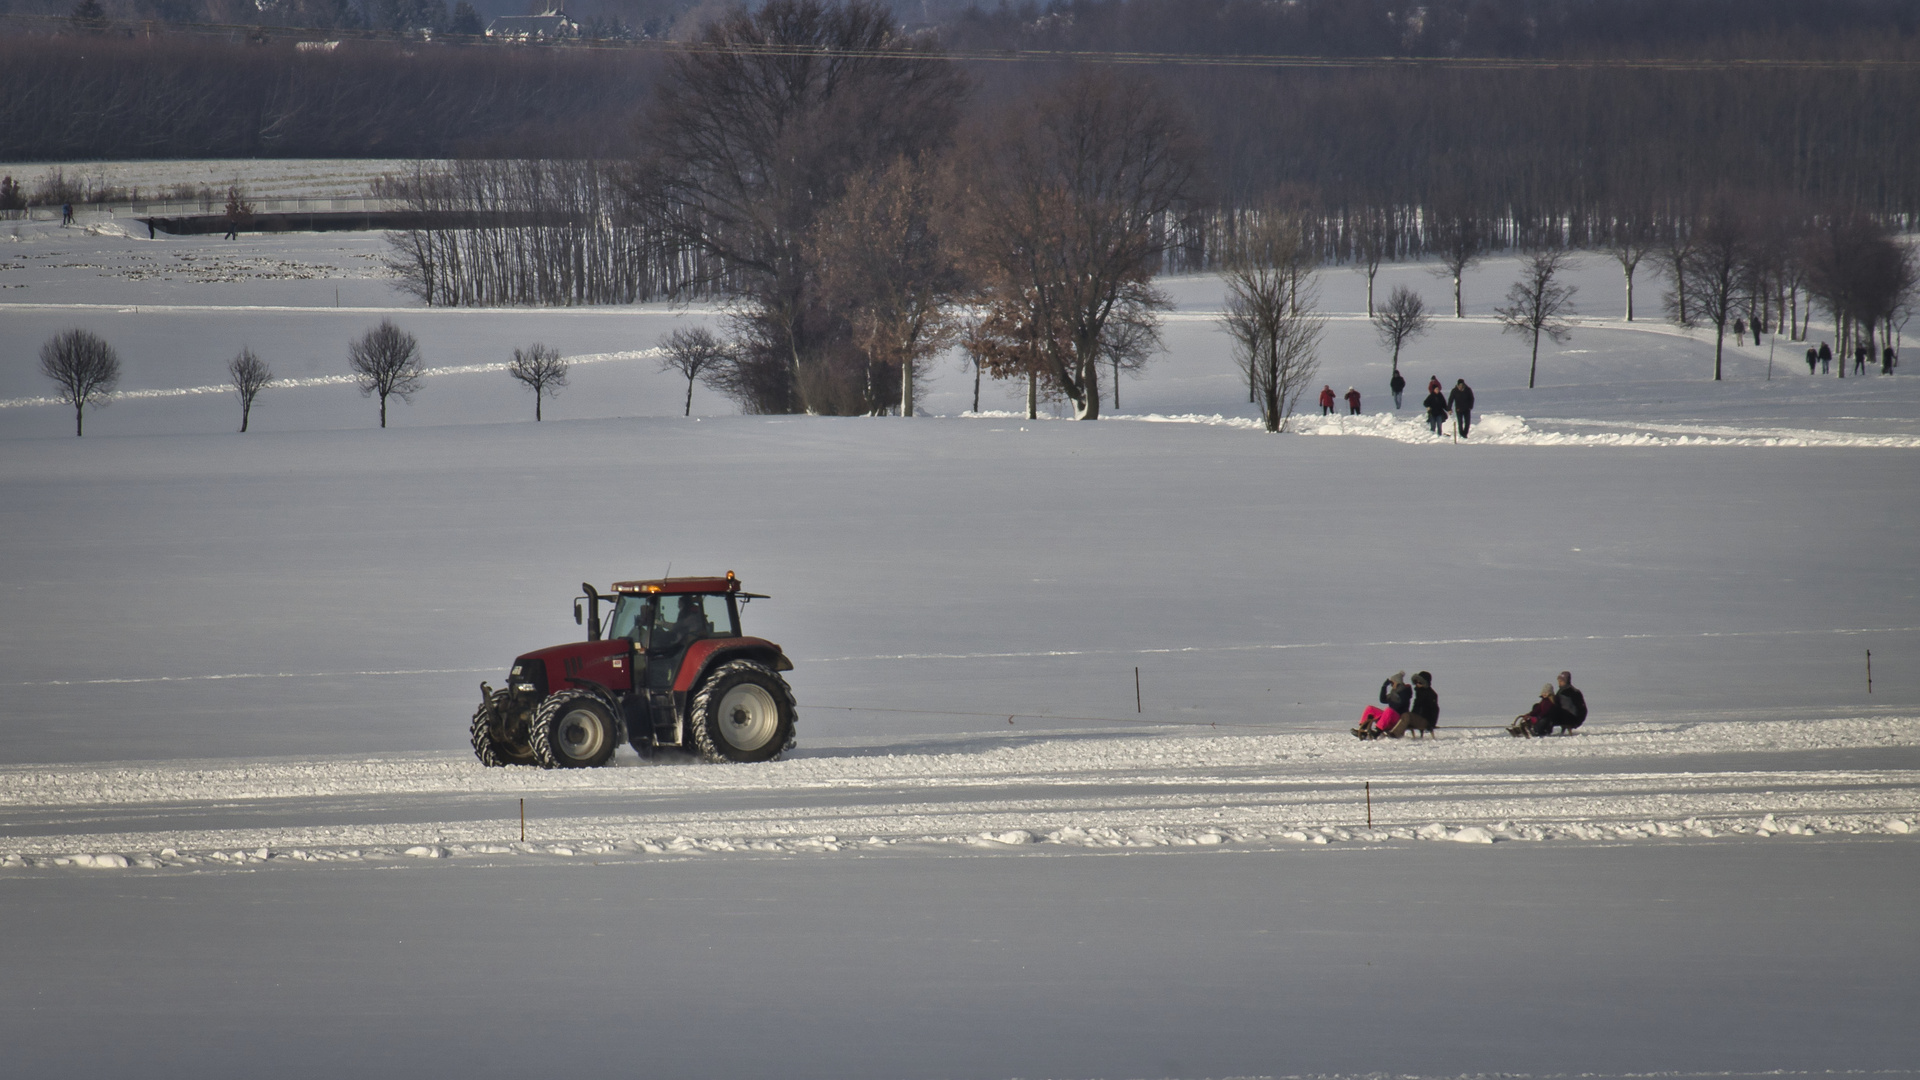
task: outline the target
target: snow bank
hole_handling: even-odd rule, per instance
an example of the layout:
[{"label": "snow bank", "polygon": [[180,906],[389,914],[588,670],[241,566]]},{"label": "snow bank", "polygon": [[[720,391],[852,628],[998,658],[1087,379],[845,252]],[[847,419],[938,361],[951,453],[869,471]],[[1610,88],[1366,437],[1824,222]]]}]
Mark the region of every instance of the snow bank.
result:
[{"label": "snow bank", "polygon": [[[488,769],[453,754],[315,761],[186,763],[106,767],[46,766],[0,769],[0,797],[22,834],[0,841],[0,858],[11,868],[218,866],[339,861],[821,854],[935,846],[993,850],[1124,849],[1406,841],[1689,842],[1815,836],[1910,836],[1920,818],[1920,787],[1888,750],[1920,746],[1920,717],[1826,721],[1686,724],[1619,722],[1545,740],[1515,740],[1501,732],[1450,732],[1431,740],[1364,744],[1343,735],[1146,732],[1106,738],[1035,738],[1008,746],[977,738],[948,750],[881,754],[827,751],[757,766],[639,765],[591,770]],[[138,821],[142,831],[81,833],[110,820]],[[529,844],[517,840],[516,806],[527,804]],[[340,821],[339,806],[359,806],[353,820]],[[269,809],[277,828],[256,824]]]}]

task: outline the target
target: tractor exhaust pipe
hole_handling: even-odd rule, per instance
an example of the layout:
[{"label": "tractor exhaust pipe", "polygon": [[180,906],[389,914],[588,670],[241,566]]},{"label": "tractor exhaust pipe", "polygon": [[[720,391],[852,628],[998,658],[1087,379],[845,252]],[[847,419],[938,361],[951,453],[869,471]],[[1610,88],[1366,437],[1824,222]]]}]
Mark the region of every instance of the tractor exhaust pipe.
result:
[{"label": "tractor exhaust pipe", "polygon": [[[590,583],[583,583],[582,586],[587,604],[585,625],[587,629],[587,641],[600,641],[599,603],[601,596]],[[577,625],[582,623],[582,610],[577,599],[574,606],[574,615]]]}]

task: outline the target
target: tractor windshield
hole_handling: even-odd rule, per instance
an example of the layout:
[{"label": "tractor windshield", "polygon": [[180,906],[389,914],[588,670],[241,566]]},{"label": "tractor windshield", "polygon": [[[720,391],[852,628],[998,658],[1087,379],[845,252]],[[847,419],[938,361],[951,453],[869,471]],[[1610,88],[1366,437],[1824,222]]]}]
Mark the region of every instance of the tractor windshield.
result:
[{"label": "tractor windshield", "polygon": [[623,638],[634,641],[642,641],[642,631],[652,622],[646,611],[653,600],[649,597],[622,595],[617,601],[607,634],[609,638]]},{"label": "tractor windshield", "polygon": [[691,594],[687,595],[652,596],[621,595],[615,606],[607,633],[608,638],[624,638],[656,651],[676,651],[701,638],[738,636],[738,631],[726,597],[722,595]]},{"label": "tractor windshield", "polygon": [[736,636],[737,632],[726,597],[718,595],[689,594],[662,598],[656,610],[649,645],[654,650],[679,650],[694,641],[710,637]]}]

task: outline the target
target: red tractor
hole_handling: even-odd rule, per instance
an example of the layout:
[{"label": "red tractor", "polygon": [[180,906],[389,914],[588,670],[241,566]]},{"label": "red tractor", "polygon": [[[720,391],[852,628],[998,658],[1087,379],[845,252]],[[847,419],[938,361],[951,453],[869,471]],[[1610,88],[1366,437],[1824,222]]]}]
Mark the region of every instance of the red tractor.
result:
[{"label": "red tractor", "polygon": [[[694,750],[710,762],[768,761],[795,744],[796,703],[791,689],[779,673],[794,667],[777,644],[740,633],[740,610],[761,594],[745,593],[731,570],[724,576],[620,582],[606,595],[586,583],[574,606],[575,623],[581,623],[583,599],[588,640],[530,652],[515,659],[505,687],[495,690],[482,682],[482,702],[472,718],[471,739],[475,754],[484,765],[536,764],[544,768],[583,768],[606,764],[623,738],[644,758],[662,746]],[[613,604],[603,636],[601,602]]]}]

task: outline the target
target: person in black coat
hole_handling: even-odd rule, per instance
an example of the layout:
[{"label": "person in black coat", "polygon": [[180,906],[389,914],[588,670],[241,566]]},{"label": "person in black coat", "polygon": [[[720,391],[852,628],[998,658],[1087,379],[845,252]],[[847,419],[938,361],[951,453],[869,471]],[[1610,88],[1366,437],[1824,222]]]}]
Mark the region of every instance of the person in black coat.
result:
[{"label": "person in black coat", "polygon": [[1458,379],[1447,400],[1452,409],[1456,423],[1456,429],[1459,437],[1463,439],[1467,438],[1471,425],[1471,412],[1474,406],[1474,393],[1463,379]]},{"label": "person in black coat", "polygon": [[1428,426],[1436,436],[1443,434],[1443,427],[1448,415],[1447,399],[1437,387],[1432,389],[1423,402],[1427,415]]},{"label": "person in black coat", "polygon": [[1822,374],[1830,373],[1830,368],[1832,353],[1828,343],[1823,340],[1818,350],[1819,361]]},{"label": "person in black coat", "polygon": [[1882,356],[1882,374],[1892,374],[1896,359],[1894,350],[1891,345],[1883,347]]},{"label": "person in black coat", "polygon": [[1817,373],[1818,357],[1818,353],[1817,349],[1811,347],[1807,349],[1806,358],[1811,376]]},{"label": "person in black coat", "polygon": [[1583,724],[1589,713],[1583,693],[1571,683],[1570,671],[1561,671],[1557,677],[1557,690],[1554,696],[1556,708],[1555,723],[1565,731],[1571,731]]},{"label": "person in black coat", "polygon": [[1409,710],[1395,726],[1386,733],[1396,738],[1408,730],[1430,733],[1436,728],[1439,714],[1438,698],[1431,685],[1432,677],[1430,672],[1422,671],[1413,675],[1413,700]]},{"label": "person in black coat", "polygon": [[1396,368],[1389,383],[1395,409],[1402,407],[1402,397],[1406,384],[1404,377]]}]

